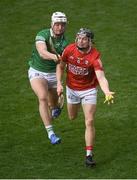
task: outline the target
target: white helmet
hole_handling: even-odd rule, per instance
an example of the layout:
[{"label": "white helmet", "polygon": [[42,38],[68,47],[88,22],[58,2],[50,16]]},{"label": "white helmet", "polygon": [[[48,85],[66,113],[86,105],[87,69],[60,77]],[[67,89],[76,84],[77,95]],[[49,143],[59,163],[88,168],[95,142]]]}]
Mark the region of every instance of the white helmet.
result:
[{"label": "white helmet", "polygon": [[61,12],[55,12],[52,14],[51,21],[53,27],[54,23],[59,22],[67,23],[67,18],[65,14]]}]

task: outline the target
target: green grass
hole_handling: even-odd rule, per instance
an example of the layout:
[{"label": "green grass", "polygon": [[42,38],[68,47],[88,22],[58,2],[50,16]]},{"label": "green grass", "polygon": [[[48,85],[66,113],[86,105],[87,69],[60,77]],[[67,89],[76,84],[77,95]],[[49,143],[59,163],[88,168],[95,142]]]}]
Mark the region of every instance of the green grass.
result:
[{"label": "green grass", "polygon": [[[53,0],[41,0],[37,1],[33,0],[1,0],[0,3],[0,50],[0,119],[0,178],[3,179],[47,179],[51,178],[62,179],[87,179],[98,178],[113,179],[117,178],[122,179],[132,179],[137,178],[137,158],[136,154],[137,144],[137,112],[136,114],[137,105],[136,101],[137,97],[136,88],[137,90],[137,67],[137,53],[136,49],[137,45],[137,15],[136,11],[137,5],[137,0],[61,0],[57,1]],[[103,93],[99,90],[98,99],[98,105],[95,122],[96,128],[95,158],[97,162],[97,167],[93,169],[87,169],[84,165],[84,158],[85,154],[84,147],[84,123],[82,111],[76,121],[70,122],[67,115],[66,106],[58,120],[53,123],[56,131],[62,138],[62,143],[58,146],[52,146],[49,142],[44,128],[38,112],[38,103],[36,98],[31,90],[27,76],[27,71],[28,67],[27,60],[30,56],[32,47],[36,33],[43,28],[50,26],[50,17],[53,11],[63,11],[67,14],[69,21],[67,32],[70,41],[73,41],[76,33],[80,27],[89,27],[95,32],[96,47],[101,51],[103,64],[106,72],[106,76],[109,80],[111,89],[116,92],[115,99],[115,104],[112,106],[103,105]]]}]

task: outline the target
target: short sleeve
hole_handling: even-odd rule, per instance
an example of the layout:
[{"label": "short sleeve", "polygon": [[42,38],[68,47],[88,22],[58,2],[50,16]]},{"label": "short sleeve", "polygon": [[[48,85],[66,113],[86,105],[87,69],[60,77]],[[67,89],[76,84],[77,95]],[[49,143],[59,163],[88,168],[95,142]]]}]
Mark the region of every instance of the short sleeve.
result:
[{"label": "short sleeve", "polygon": [[103,67],[102,62],[100,58],[100,54],[99,53],[93,62],[93,64],[95,71],[98,70],[102,70],[103,72]]},{"label": "short sleeve", "polygon": [[38,32],[35,38],[35,40],[36,42],[41,41],[46,42],[48,37],[48,34],[43,30],[39,32]]}]

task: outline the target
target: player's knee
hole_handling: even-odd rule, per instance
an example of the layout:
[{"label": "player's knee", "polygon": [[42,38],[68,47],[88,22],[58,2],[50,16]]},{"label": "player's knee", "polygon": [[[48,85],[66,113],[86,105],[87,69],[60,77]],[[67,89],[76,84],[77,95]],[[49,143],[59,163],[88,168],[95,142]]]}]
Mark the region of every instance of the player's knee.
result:
[{"label": "player's knee", "polygon": [[91,118],[88,119],[87,118],[85,122],[86,126],[86,127],[90,127],[94,126],[94,120]]},{"label": "player's knee", "polygon": [[42,95],[38,97],[40,103],[44,103],[44,102],[48,103],[48,98],[46,96]]}]

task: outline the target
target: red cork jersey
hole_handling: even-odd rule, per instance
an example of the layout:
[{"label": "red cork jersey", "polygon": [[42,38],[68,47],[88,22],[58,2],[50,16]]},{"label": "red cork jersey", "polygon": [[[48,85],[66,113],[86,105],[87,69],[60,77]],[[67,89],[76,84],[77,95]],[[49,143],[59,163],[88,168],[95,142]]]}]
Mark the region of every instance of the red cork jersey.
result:
[{"label": "red cork jersey", "polygon": [[95,88],[98,84],[97,78],[95,72],[97,70],[103,70],[102,64],[100,58],[100,53],[94,48],[93,48],[87,53],[83,53],[78,50],[75,43],[73,44],[71,44],[66,47],[62,55],[62,60],[66,63],[67,67],[66,65],[67,76],[66,83],[68,87],[74,90],[85,90],[93,88]]}]

